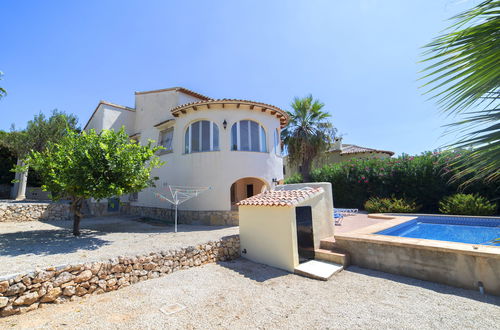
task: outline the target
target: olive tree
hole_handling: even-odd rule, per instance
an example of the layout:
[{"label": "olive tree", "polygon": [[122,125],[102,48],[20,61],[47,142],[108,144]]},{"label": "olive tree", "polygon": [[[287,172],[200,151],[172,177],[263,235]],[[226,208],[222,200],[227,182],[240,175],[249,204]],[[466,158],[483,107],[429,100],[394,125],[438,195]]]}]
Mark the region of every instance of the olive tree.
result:
[{"label": "olive tree", "polygon": [[32,151],[27,158],[27,165],[34,168],[40,175],[42,183],[42,189],[50,192],[53,200],[69,198],[71,202],[71,211],[73,215],[73,234],[76,236],[80,235],[81,208],[84,200],[91,198],[98,200],[115,196],[137,192],[147,187],[154,186],[154,182],[158,178],[151,178],[151,170],[164,165],[154,153],[163,147],[153,147],[154,141],[150,140],[147,145],[142,145],[130,139],[123,128],[119,131],[107,130],[97,133],[93,130],[86,132],[79,133],[68,131],[67,135],[56,142],[49,143],[46,149],[42,151]]},{"label": "olive tree", "polygon": [[15,199],[24,199],[26,189],[28,173],[28,167],[24,166],[25,159],[31,151],[43,151],[49,143],[58,141],[67,134],[68,130],[73,131],[79,131],[77,117],[57,110],[53,110],[50,116],[46,117],[42,112],[35,116],[32,120],[28,121],[26,128],[22,130],[16,130],[14,126],[11,127],[11,131],[0,135],[0,145],[10,150],[17,158],[17,166],[23,167],[26,171],[17,173],[13,191]]}]

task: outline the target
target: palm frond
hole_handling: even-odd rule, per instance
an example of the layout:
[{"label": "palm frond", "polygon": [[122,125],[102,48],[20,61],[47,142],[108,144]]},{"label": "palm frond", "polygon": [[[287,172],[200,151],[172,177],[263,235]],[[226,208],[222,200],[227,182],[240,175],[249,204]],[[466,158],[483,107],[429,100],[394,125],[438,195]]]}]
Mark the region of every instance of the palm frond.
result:
[{"label": "palm frond", "polygon": [[500,1],[489,0],[481,3],[475,7],[452,18],[454,22],[445,34],[441,35],[425,46],[423,63],[430,63],[423,71],[422,79],[426,81],[422,87],[426,89],[425,94],[436,100],[443,112],[459,117],[455,123],[448,125],[449,133],[458,133],[458,139],[446,147],[453,148],[472,149],[466,159],[457,160],[456,165],[460,170],[455,177],[472,177],[464,184],[468,184],[475,180],[500,181],[500,175],[500,106]]}]

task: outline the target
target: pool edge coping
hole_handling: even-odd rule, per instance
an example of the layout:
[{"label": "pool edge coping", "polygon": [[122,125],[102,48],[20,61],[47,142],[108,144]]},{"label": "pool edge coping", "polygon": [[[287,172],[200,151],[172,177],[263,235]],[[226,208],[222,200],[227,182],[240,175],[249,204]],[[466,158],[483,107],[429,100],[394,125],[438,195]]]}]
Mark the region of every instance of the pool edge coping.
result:
[{"label": "pool edge coping", "polygon": [[394,246],[418,248],[439,251],[461,253],[476,256],[491,257],[500,259],[500,247],[482,245],[456,242],[451,242],[435,240],[384,235],[375,234],[375,233],[418,218],[415,216],[394,216],[380,215],[386,218],[379,218],[386,221],[344,233],[334,234],[335,239],[341,239],[355,241],[372,242]]}]

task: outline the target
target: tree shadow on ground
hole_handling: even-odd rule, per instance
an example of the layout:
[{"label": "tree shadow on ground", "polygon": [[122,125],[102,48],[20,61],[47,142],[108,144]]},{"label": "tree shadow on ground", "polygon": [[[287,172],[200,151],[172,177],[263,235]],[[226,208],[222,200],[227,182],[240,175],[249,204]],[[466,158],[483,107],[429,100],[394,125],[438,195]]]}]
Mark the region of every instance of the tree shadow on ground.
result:
[{"label": "tree shadow on ground", "polygon": [[249,279],[253,280],[257,282],[264,282],[271,279],[280,277],[290,275],[290,273],[279,269],[262,264],[256,263],[245,259],[241,257],[237,259],[232,261],[221,261],[217,263],[219,265],[225,268],[229,269],[238,273]]},{"label": "tree shadow on ground", "polygon": [[[163,233],[174,232],[174,226],[172,223],[160,220],[153,219],[135,216],[120,215],[107,216],[83,218],[80,225],[82,229],[87,229],[104,233]],[[194,225],[182,224],[178,224],[178,232],[212,231],[222,229],[230,227],[228,226],[212,226],[193,224]],[[71,230],[72,226],[72,221],[63,221],[39,220],[39,222],[64,229]]]},{"label": "tree shadow on ground", "polygon": [[[106,239],[106,235],[116,233],[130,233],[153,234],[174,233],[174,227],[169,225],[167,226],[160,226],[139,221],[137,217],[117,216],[115,217],[99,217],[84,219],[81,222],[81,236],[77,237],[73,236],[72,231],[72,221],[56,221],[42,220],[35,222],[26,222],[19,226],[19,231],[0,233],[0,256],[16,256],[32,254],[37,255],[64,254],[76,252],[79,250],[97,250],[104,246],[113,244]],[[199,225],[179,225],[178,234],[187,234],[199,231],[209,231],[223,229],[228,227],[201,226]],[[175,240],[175,235],[172,235],[172,239]]]},{"label": "tree shadow on ground", "polygon": [[0,255],[5,256],[16,256],[30,254],[38,255],[57,254],[71,253],[80,250],[95,250],[105,245],[111,244],[109,242],[100,238],[96,237],[98,233],[84,228],[81,232],[81,236],[77,237],[73,236],[70,230],[60,229],[53,230],[36,230],[12,232],[0,234]]},{"label": "tree shadow on ground", "polygon": [[356,266],[351,266],[345,271],[364,275],[372,277],[375,277],[400,283],[407,285],[416,286],[439,293],[443,294],[459,296],[464,298],[471,299],[481,302],[500,306],[500,296],[496,296],[488,294],[482,295],[477,291],[459,288],[447,285],[413,278],[400,275],[392,274],[374,270],[363,268]]}]

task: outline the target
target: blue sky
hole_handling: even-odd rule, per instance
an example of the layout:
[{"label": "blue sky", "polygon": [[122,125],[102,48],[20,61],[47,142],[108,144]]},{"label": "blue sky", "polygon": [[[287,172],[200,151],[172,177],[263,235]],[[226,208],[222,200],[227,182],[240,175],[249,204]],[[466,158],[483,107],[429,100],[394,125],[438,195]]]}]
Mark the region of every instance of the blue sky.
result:
[{"label": "blue sky", "polygon": [[478,1],[446,0],[405,1],[401,0],[311,1],[61,1],[4,1],[0,4],[2,16],[1,22],[0,71],[4,71],[4,78],[0,83],[8,92],[8,96],[0,101],[0,129],[7,130],[12,123],[21,128],[39,111],[48,113],[55,108],[78,115],[83,126],[100,99],[129,106],[134,106],[134,92],[178,86],[182,86],[214,98],[243,98],[272,104],[288,110],[293,97],[311,94],[326,104],[325,109],[332,114],[332,121],[344,138],[344,142],[370,147],[414,154],[439,147],[449,139],[441,137],[446,120],[433,101],[428,101],[418,87],[421,47],[449,25],[448,18],[478,3]]}]

